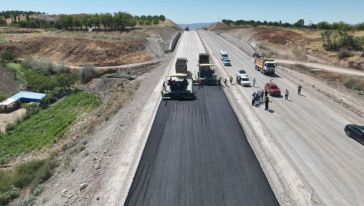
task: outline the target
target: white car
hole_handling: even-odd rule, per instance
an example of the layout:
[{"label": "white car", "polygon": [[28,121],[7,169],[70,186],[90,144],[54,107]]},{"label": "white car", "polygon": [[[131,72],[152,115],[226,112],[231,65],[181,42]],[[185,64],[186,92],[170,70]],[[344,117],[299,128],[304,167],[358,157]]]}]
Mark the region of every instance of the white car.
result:
[{"label": "white car", "polygon": [[251,83],[248,77],[247,76],[243,76],[239,78],[239,84],[243,86],[249,86],[247,87],[251,86]]},{"label": "white car", "polygon": [[237,78],[242,77],[248,77],[248,75],[245,70],[238,70],[236,74],[236,76]]},{"label": "white car", "polygon": [[227,52],[222,50],[221,52],[220,50],[220,57],[223,62],[224,59],[228,59],[228,57],[229,57]]}]

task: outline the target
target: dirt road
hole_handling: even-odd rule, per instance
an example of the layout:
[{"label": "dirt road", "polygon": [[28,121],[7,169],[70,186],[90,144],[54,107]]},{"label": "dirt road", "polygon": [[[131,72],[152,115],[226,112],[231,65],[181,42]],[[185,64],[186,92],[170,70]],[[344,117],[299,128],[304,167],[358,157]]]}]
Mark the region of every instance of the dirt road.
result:
[{"label": "dirt road", "polygon": [[364,72],[359,70],[355,70],[347,68],[336,67],[328,65],[322,64],[317,63],[305,62],[290,60],[275,59],[276,63],[287,64],[295,65],[296,64],[304,65],[304,66],[312,68],[319,69],[330,72],[340,73],[344,74],[360,76],[364,77]]},{"label": "dirt road", "polygon": [[270,112],[264,111],[263,107],[255,107],[249,108],[269,132],[273,141],[279,146],[281,151],[304,180],[307,191],[312,191],[312,200],[311,205],[364,205],[364,199],[363,195],[364,189],[364,161],[362,161],[364,150],[362,145],[346,136],[343,129],[346,124],[351,123],[364,124],[364,119],[344,108],[331,103],[318,94],[307,88],[303,88],[303,95],[297,95],[298,82],[292,82],[279,76],[269,77],[255,71],[252,57],[248,56],[237,47],[211,32],[201,32],[202,39],[211,47],[216,57],[221,49],[228,51],[232,62],[233,67],[222,67],[226,73],[234,77],[238,69],[245,69],[251,79],[256,78],[257,84],[255,88],[244,88],[236,85],[242,101],[240,103],[250,107],[252,92],[263,89],[265,83],[271,80],[277,84],[282,90],[286,89],[290,91],[289,101],[279,98],[271,98]]}]

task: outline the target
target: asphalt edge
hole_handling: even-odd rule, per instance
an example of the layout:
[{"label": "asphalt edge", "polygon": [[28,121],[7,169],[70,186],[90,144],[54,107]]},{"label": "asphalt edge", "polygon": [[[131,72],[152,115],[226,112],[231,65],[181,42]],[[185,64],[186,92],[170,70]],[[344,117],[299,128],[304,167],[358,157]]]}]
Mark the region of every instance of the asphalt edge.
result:
[{"label": "asphalt edge", "polygon": [[[173,65],[176,53],[174,50],[168,63],[162,65],[168,65],[163,74],[159,80],[157,85],[154,89],[145,105],[138,115],[136,122],[132,129],[133,132],[130,135],[131,139],[135,139],[128,148],[128,155],[120,160],[120,164],[113,174],[103,191],[99,191],[95,194],[96,198],[101,196],[102,200],[93,200],[90,205],[95,205],[120,206],[124,205],[135,176],[140,161],[152,127],[160,104],[162,100],[161,93],[164,76],[169,72]],[[179,37],[175,46],[178,47],[180,43]],[[107,190],[107,196],[100,194],[104,194]]]},{"label": "asphalt edge", "polygon": [[[234,111],[240,123],[250,145],[253,150],[264,173],[280,205],[284,206],[307,205],[321,205],[314,201],[313,193],[312,189],[305,184],[305,182],[295,170],[288,159],[283,155],[279,149],[279,146],[275,144],[274,140],[269,132],[264,129],[264,127],[254,113],[246,107],[240,106],[239,102],[245,102],[239,97],[237,89],[235,86],[230,85],[229,88],[224,88],[224,92]],[[197,32],[198,36],[207,52],[211,55],[212,59],[216,66],[221,77],[229,78],[229,75],[222,68],[221,63],[201,36],[200,32]]]}]

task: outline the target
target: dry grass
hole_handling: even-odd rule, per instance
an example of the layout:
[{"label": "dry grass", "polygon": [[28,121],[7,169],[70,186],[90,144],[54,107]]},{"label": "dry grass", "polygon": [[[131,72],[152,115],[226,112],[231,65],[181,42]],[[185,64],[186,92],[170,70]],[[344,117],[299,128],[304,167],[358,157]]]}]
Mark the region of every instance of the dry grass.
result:
[{"label": "dry grass", "polygon": [[[117,34],[109,34],[104,36],[101,34],[93,34],[74,32],[76,33],[67,32],[49,35],[42,34],[30,35],[21,35],[21,34],[6,36],[10,43],[2,45],[0,43],[0,52],[9,49],[21,57],[31,56],[59,64],[65,64],[77,66],[92,64],[98,66],[123,65],[133,63],[137,63],[150,60],[149,56],[145,50],[147,41],[143,40],[113,40],[111,39],[116,38]],[[97,40],[92,38],[99,38],[108,40]],[[130,37],[125,36],[119,38],[121,39]]]}]

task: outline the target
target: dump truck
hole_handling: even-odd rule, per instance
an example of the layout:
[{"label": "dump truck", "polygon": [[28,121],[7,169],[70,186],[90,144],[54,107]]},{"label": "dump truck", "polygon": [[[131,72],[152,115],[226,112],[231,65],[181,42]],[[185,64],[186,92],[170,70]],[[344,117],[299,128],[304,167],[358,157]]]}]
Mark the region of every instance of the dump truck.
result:
[{"label": "dump truck", "polygon": [[276,64],[274,60],[273,59],[259,58],[255,58],[255,69],[266,75],[273,75],[275,74]]},{"label": "dump truck", "polygon": [[215,71],[216,70],[212,69],[213,64],[210,63],[210,58],[209,54],[205,53],[200,53],[199,56],[199,61],[198,68],[199,66],[198,77],[198,82],[199,84],[208,85],[219,85],[219,81],[216,75],[215,76]]},{"label": "dump truck", "polygon": [[177,73],[187,73],[188,69],[187,66],[188,60],[185,58],[177,58],[175,66],[176,72]]},{"label": "dump truck", "polygon": [[188,60],[185,58],[178,58],[176,62],[175,67],[176,73],[174,73],[167,75],[165,80],[163,84],[162,97],[165,100],[177,99],[180,100],[191,100],[195,99],[195,94],[193,90],[193,81],[191,72],[189,72],[187,68],[187,64]]}]

